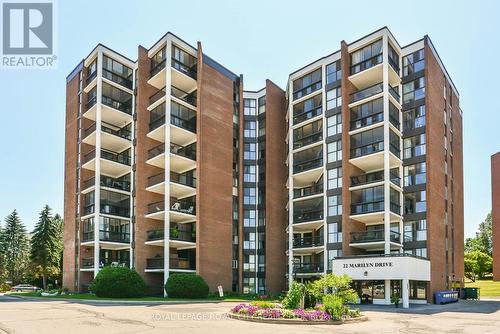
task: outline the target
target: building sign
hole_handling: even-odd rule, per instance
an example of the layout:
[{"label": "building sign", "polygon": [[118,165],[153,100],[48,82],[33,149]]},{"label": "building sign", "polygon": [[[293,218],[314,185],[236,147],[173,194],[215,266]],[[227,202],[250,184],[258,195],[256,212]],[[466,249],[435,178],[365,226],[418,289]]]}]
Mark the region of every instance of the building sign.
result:
[{"label": "building sign", "polygon": [[375,256],[373,257],[353,257],[339,258],[332,260],[332,272],[338,275],[347,274],[354,280],[382,280],[389,279],[400,280],[405,279],[425,281],[430,281],[430,263],[428,260],[409,256],[391,256],[383,257]]}]

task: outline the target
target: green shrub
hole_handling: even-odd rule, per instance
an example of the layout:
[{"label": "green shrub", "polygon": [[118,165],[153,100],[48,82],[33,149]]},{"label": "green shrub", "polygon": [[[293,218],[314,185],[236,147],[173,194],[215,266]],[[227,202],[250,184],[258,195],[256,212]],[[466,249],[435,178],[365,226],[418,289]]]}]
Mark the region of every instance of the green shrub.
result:
[{"label": "green shrub", "polygon": [[144,296],[146,289],[146,284],[140,275],[135,271],[125,267],[114,267],[108,266],[101,269],[90,286],[90,290],[98,297],[125,298],[135,298]]},{"label": "green shrub", "polygon": [[0,292],[6,292],[11,290],[11,286],[10,285],[6,283],[2,283],[0,286]]},{"label": "green shrub", "polygon": [[195,274],[187,274],[178,273],[170,275],[165,285],[165,290],[168,296],[174,298],[208,298],[209,288],[207,284],[204,279],[200,276]]},{"label": "green shrub", "polygon": [[328,295],[324,295],[322,300],[323,302],[322,310],[328,313],[332,318],[337,320],[341,318],[345,313],[346,311],[343,305],[343,301],[342,298],[336,295],[330,294],[326,294]]},{"label": "green shrub", "polygon": [[273,308],[275,307],[275,303],[270,302],[262,300],[255,300],[250,302],[251,305],[256,306],[260,308]]},{"label": "green shrub", "polygon": [[283,308],[288,309],[294,309],[299,307],[303,307],[303,299],[305,292],[305,286],[304,284],[293,281],[292,282],[285,298],[283,299],[282,304]]}]

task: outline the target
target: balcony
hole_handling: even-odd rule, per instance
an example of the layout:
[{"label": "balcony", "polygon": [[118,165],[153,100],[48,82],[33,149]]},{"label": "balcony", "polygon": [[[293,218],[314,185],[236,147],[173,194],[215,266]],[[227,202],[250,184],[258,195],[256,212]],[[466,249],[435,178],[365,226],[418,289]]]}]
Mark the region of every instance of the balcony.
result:
[{"label": "balcony", "polygon": [[293,217],[293,223],[296,224],[304,223],[309,222],[313,222],[323,220],[323,209],[316,209],[314,210],[303,210],[294,214]]},{"label": "balcony", "polygon": [[183,173],[170,172],[170,196],[177,198],[182,198],[196,195],[196,170],[194,170]]},{"label": "balcony", "polygon": [[383,112],[379,112],[381,113],[372,114],[359,118],[358,118],[351,120],[350,125],[350,129],[351,131],[360,129],[369,126],[379,123],[383,121]]},{"label": "balcony", "polygon": [[100,209],[100,213],[115,216],[130,218],[130,207],[128,206],[124,206],[116,205],[116,203],[110,202],[108,202],[102,199]]},{"label": "balcony", "polygon": [[350,95],[350,102],[351,104],[356,103],[363,100],[383,93],[383,87],[382,83],[379,83],[354,93]]},{"label": "balcony", "polygon": [[[382,182],[384,181],[384,170],[359,175],[351,177],[351,188],[355,188]],[[400,178],[396,168],[390,170],[390,180],[394,185],[400,186]]]},{"label": "balcony", "polygon": [[191,144],[186,146],[179,145],[174,143],[170,143],[170,166],[172,171],[180,173],[196,168],[196,143]]},{"label": "balcony", "polygon": [[294,138],[293,146],[294,150],[297,149],[322,141],[323,137],[322,129],[320,129],[320,131],[298,138]]},{"label": "balcony", "polygon": [[[170,130],[171,140],[172,141],[180,145],[186,145],[196,141],[196,112],[175,102],[171,102],[171,111],[170,120],[171,126]],[[165,142],[165,131],[164,127],[166,119],[165,116],[165,101],[150,111],[150,120],[148,137],[161,142]]]},{"label": "balcony", "polygon": [[[114,125],[118,127],[122,127],[128,124],[132,121],[132,100],[131,95],[128,100],[120,101],[114,99],[110,97],[103,94],[101,102],[101,118],[102,122]],[[97,98],[98,97],[94,96],[90,97],[86,105],[86,110],[83,116],[88,119],[96,121],[96,114],[97,110],[96,106]]]},{"label": "balcony", "polygon": [[[358,232],[350,232],[351,237],[350,244],[370,243],[379,242],[384,242],[385,238],[385,232],[382,228],[377,230],[370,230]],[[400,233],[395,231],[390,230],[390,242],[396,243],[400,244]]]},{"label": "balcony", "polygon": [[[101,259],[100,261],[99,268],[103,268],[105,266],[111,266],[109,265],[124,267],[129,267],[130,265],[130,260],[128,259],[118,259],[114,260],[106,259]],[[88,257],[86,258],[82,258],[81,263],[81,270],[84,271],[92,271],[94,268],[94,258],[92,257]]]},{"label": "balcony", "polygon": [[297,113],[294,112],[293,121],[293,125],[295,125],[316,117],[321,115],[322,113],[322,107],[320,104],[320,106]]},{"label": "balcony", "polygon": [[162,143],[158,145],[149,150],[148,151],[148,160],[145,162],[147,163],[154,166],[165,169],[165,145],[166,144]]},{"label": "balcony", "polygon": [[166,87],[163,87],[154,94],[153,95],[149,97],[149,105],[150,107],[165,96],[166,94]]},{"label": "balcony", "polygon": [[[100,186],[105,188],[109,188],[123,191],[130,192],[131,186],[130,181],[121,179],[117,179],[103,175],[100,175]],[[92,187],[95,186],[95,177],[91,177],[91,178],[83,182],[83,189],[82,193],[89,192],[86,190],[91,190]]]},{"label": "balcony", "polygon": [[[196,205],[195,196],[187,198],[179,199],[171,198],[170,203],[169,217],[172,223],[186,223],[194,221],[196,218]],[[161,201],[149,204],[146,216],[148,218],[160,220],[164,221],[165,209],[164,201]]]},{"label": "balcony", "polygon": [[171,86],[171,93],[172,97],[176,98],[194,107],[198,106],[197,105],[197,92],[196,90],[190,93],[183,91],[183,90],[173,86]]},{"label": "balcony", "polygon": [[319,236],[299,237],[294,237],[293,240],[293,248],[296,249],[300,249],[305,248],[310,250],[311,248],[322,247],[324,246],[324,240],[322,235],[317,235]]},{"label": "balcony", "polygon": [[323,159],[324,158],[321,157],[313,159],[307,161],[299,162],[301,163],[294,164],[293,169],[294,174],[302,173],[303,172],[321,167],[323,166]]},{"label": "balcony", "polygon": [[102,72],[102,77],[105,79],[109,80],[122,86],[130,90],[132,90],[133,87],[132,80],[129,79],[115,73],[103,67]]},{"label": "balcony", "polygon": [[312,196],[322,194],[323,192],[323,184],[321,181],[320,183],[314,184],[310,186],[302,188],[294,189],[293,193],[294,195],[293,199],[295,199]]},{"label": "balcony", "polygon": [[[130,172],[131,160],[130,154],[129,150],[119,153],[101,149],[101,173],[116,178],[120,177]],[[95,149],[84,155],[82,168],[91,170],[95,171],[95,160],[96,154]]]},{"label": "balcony", "polygon": [[322,263],[294,263],[293,266],[293,273],[296,274],[322,274],[324,271],[324,264]]},{"label": "balcony", "polygon": [[361,146],[352,148],[351,151],[351,159],[353,159],[380,152],[384,150],[384,140],[372,143],[371,143]]},{"label": "balcony", "polygon": [[[194,249],[195,245],[191,245],[196,242],[196,232],[192,231],[185,228],[174,227],[170,229],[170,238],[169,247],[178,248],[189,249],[188,247],[193,247]],[[147,239],[146,244],[151,245],[159,246],[164,247],[164,229],[157,229],[155,230],[151,230],[147,232]]]},{"label": "balcony", "polygon": [[381,201],[368,202],[360,203],[356,203],[351,205],[351,215],[359,215],[372,213],[377,212],[384,211],[384,202],[383,200]]},{"label": "balcony", "polygon": [[[357,221],[364,223],[371,223],[384,220],[384,212],[385,208],[384,203],[384,199],[379,201],[352,203],[351,206],[351,213],[350,218]],[[390,222],[398,222],[400,218],[400,205],[397,203],[390,202]]]},{"label": "balcony", "polygon": [[391,96],[395,99],[398,104],[401,104],[400,96],[397,90],[395,89],[398,87],[393,87],[389,86],[389,92]]},{"label": "balcony", "polygon": [[[170,270],[187,271],[195,271],[196,269],[194,265],[188,258],[183,258],[171,257],[169,260]],[[154,272],[155,271],[164,271],[164,258],[160,257],[156,257],[154,258],[150,258],[146,259],[146,271]]]},{"label": "balcony", "polygon": [[[122,151],[130,147],[131,143],[132,135],[130,129],[130,124],[122,128],[119,128],[107,123],[103,122],[101,124],[101,142],[102,148],[113,151]],[[83,142],[92,146],[96,146],[96,123],[94,123],[90,126],[84,130],[83,138]]]}]

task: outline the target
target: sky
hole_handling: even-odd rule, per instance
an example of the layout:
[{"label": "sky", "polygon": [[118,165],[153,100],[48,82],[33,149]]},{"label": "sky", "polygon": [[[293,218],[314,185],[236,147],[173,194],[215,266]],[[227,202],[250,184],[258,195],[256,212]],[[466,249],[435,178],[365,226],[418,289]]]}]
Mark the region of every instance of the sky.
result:
[{"label": "sky", "polygon": [[500,21],[500,1],[362,1],[273,1],[269,0],[235,1],[135,1],[117,0],[98,1],[58,0],[57,5],[57,53],[59,62],[56,70],[0,70],[0,220],[16,209],[30,231],[33,227],[44,204],[48,204],[56,213],[63,213],[65,105],[65,77],[99,42],[135,60],[138,44],[148,48],[167,32],[171,31],[192,45],[202,42],[204,52],[237,74],[244,74],[245,90],[261,89],[268,78],[284,88],[289,74],[312,61],[338,50],[341,39],[350,42],[387,25],[402,46],[429,35],[460,93],[460,103],[463,110],[465,237],[473,235],[478,225],[491,209],[490,182],[490,155],[500,150],[500,104],[496,99],[500,68],[495,55],[500,55]]}]

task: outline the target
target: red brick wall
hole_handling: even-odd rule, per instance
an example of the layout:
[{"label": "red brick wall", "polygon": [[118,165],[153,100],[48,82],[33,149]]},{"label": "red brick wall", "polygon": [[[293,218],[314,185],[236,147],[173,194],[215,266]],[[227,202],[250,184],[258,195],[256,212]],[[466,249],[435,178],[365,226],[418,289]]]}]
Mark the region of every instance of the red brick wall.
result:
[{"label": "red brick wall", "polygon": [[493,279],[500,282],[500,152],[499,152],[491,156],[491,171],[492,193],[492,208],[493,230]]}]

